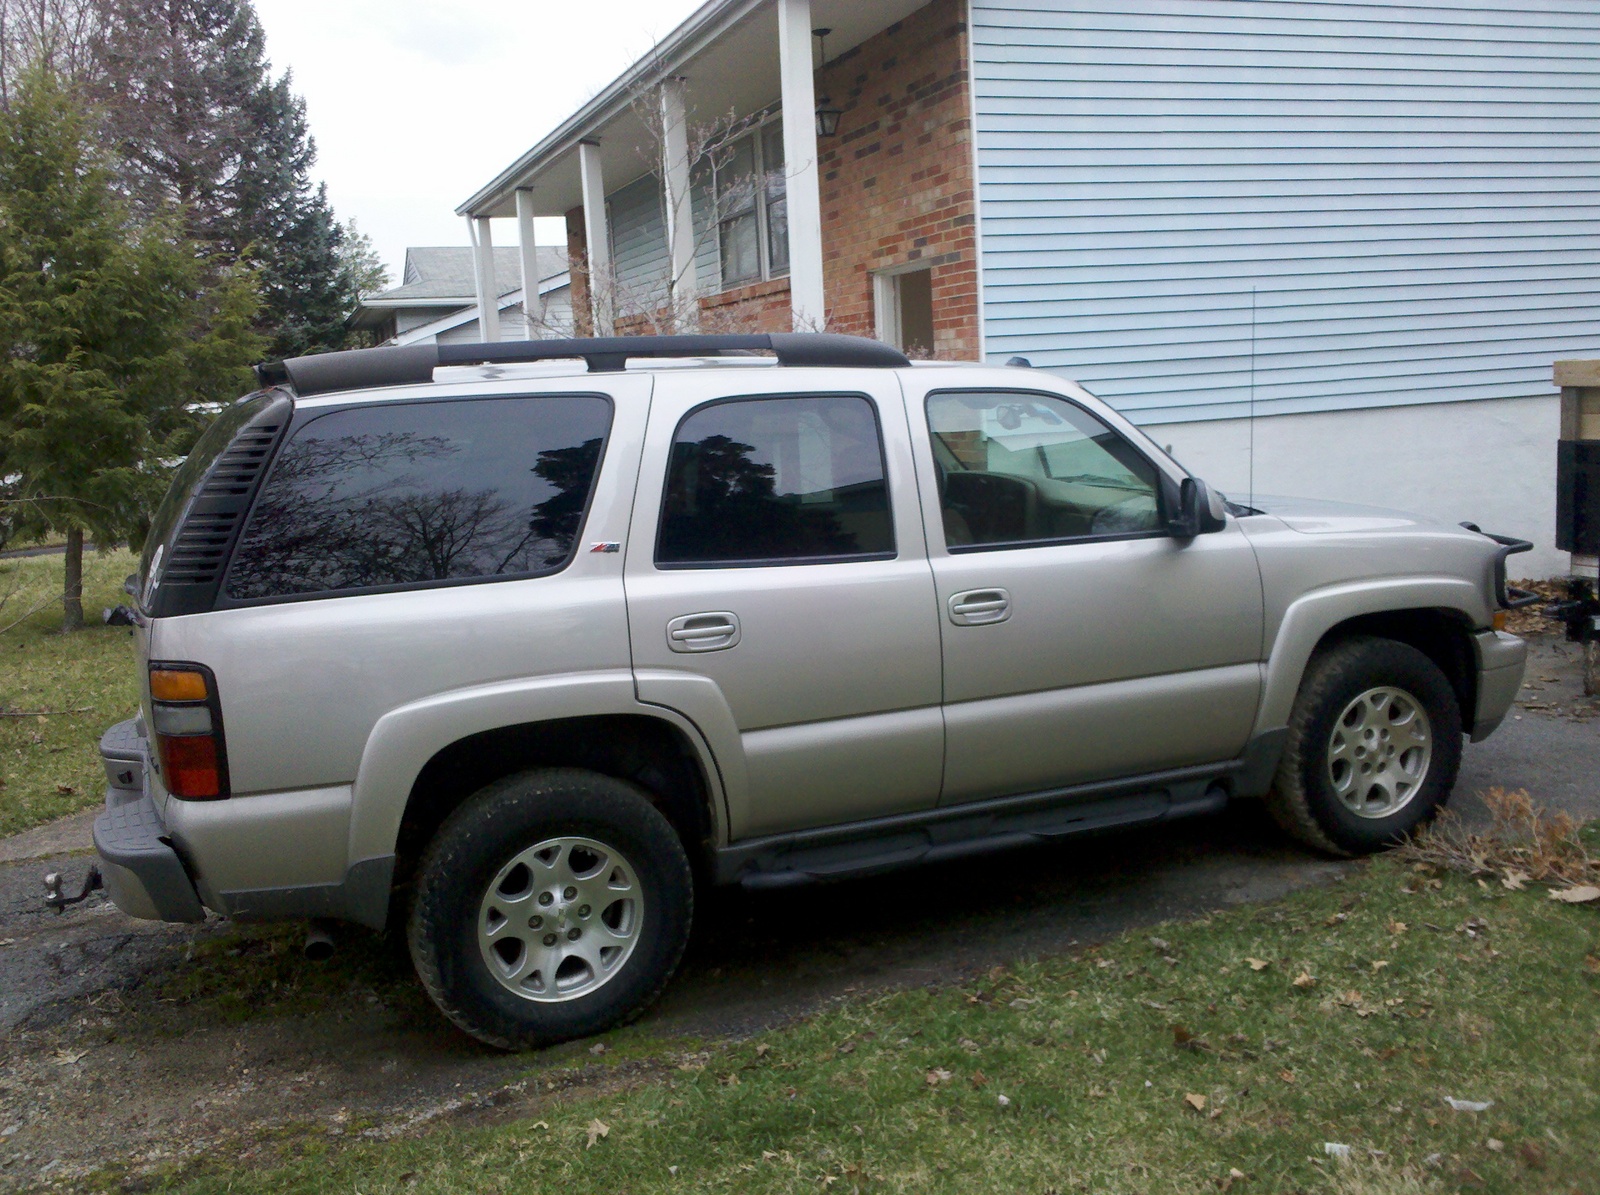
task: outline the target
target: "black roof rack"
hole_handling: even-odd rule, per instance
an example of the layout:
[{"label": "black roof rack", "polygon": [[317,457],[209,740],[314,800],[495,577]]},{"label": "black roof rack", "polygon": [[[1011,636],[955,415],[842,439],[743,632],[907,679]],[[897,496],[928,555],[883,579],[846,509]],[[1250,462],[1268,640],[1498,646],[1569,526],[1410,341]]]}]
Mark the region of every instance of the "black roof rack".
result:
[{"label": "black roof rack", "polygon": [[860,337],[825,333],[774,333],[768,334],[643,336],[389,347],[335,352],[265,363],[254,368],[262,387],[288,384],[301,396],[363,388],[430,382],[436,366],[529,362],[553,359],[584,358],[590,372],[620,372],[629,358],[712,357],[771,351],[784,366],[838,366],[893,368],[910,365],[903,353],[881,342]]}]

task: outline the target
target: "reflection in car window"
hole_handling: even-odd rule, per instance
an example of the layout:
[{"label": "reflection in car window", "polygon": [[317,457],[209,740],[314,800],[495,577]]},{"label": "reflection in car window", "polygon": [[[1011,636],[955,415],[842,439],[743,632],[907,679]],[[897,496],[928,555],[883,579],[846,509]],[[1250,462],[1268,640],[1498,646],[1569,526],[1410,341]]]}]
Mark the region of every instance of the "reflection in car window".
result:
[{"label": "reflection in car window", "polygon": [[995,392],[944,392],[929,396],[927,409],[947,545],[951,548],[1144,534],[1160,531],[1155,468],[1117,433],[1072,403],[1048,395]]},{"label": "reflection in car window", "polygon": [[679,425],[671,451],[656,558],[659,564],[686,565],[781,562],[893,555],[894,546],[880,432],[874,408],[866,399],[852,395],[724,400],[694,411]]},{"label": "reflection in car window", "polygon": [[303,426],[283,449],[253,510],[228,574],[226,593],[237,600],[491,577],[533,575],[558,570],[572,553],[612,415],[608,400],[592,396],[545,397],[378,405],[324,415]]}]

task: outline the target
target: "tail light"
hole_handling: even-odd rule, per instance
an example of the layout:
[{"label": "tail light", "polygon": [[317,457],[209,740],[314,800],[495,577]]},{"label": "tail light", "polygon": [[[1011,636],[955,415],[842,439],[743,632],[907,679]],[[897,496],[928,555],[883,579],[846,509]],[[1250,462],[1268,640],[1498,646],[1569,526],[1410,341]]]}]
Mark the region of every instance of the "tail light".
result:
[{"label": "tail light", "polygon": [[152,721],[164,786],[171,795],[184,799],[209,800],[230,796],[224,735],[215,679],[209,669],[192,663],[151,663],[149,672]]}]

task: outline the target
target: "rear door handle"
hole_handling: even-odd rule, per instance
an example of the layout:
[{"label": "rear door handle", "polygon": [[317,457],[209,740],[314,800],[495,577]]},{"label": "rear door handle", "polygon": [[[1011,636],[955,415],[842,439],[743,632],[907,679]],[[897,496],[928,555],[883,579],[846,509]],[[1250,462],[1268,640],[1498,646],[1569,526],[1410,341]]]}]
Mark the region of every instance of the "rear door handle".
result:
[{"label": "rear door handle", "polygon": [[739,642],[741,630],[738,618],[734,613],[724,611],[700,613],[676,617],[667,624],[668,647],[675,652],[692,653],[730,649]]},{"label": "rear door handle", "polygon": [[949,613],[952,623],[962,626],[985,625],[1007,621],[1011,614],[1011,605],[1009,592],[1001,587],[960,592],[950,596],[948,603]]}]

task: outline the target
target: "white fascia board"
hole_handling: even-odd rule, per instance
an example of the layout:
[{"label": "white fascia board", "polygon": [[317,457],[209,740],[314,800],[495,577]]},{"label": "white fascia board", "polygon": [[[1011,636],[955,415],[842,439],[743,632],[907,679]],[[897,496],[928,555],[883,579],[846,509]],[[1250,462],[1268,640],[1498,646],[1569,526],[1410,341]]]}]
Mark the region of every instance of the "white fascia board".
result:
[{"label": "white fascia board", "polygon": [[393,299],[366,299],[361,301],[360,307],[377,309],[439,307],[454,307],[464,304],[472,304],[477,302],[472,295],[457,297],[403,298]]},{"label": "white fascia board", "polygon": [[[396,346],[414,343],[429,336],[434,336],[477,319],[478,312],[475,300],[466,300],[466,307],[425,324],[415,327],[397,335],[391,342]],[[570,274],[564,273],[542,281],[538,287],[542,296],[570,285]],[[497,303],[498,310],[506,310],[524,301],[524,291],[520,288],[502,295]]]},{"label": "white fascia board", "polygon": [[458,216],[472,216],[479,210],[498,206],[522,180],[555,158],[572,150],[581,140],[595,136],[600,128],[629,107],[640,85],[675,72],[735,24],[770,0],[709,0],[601,92],[455,210]]}]

